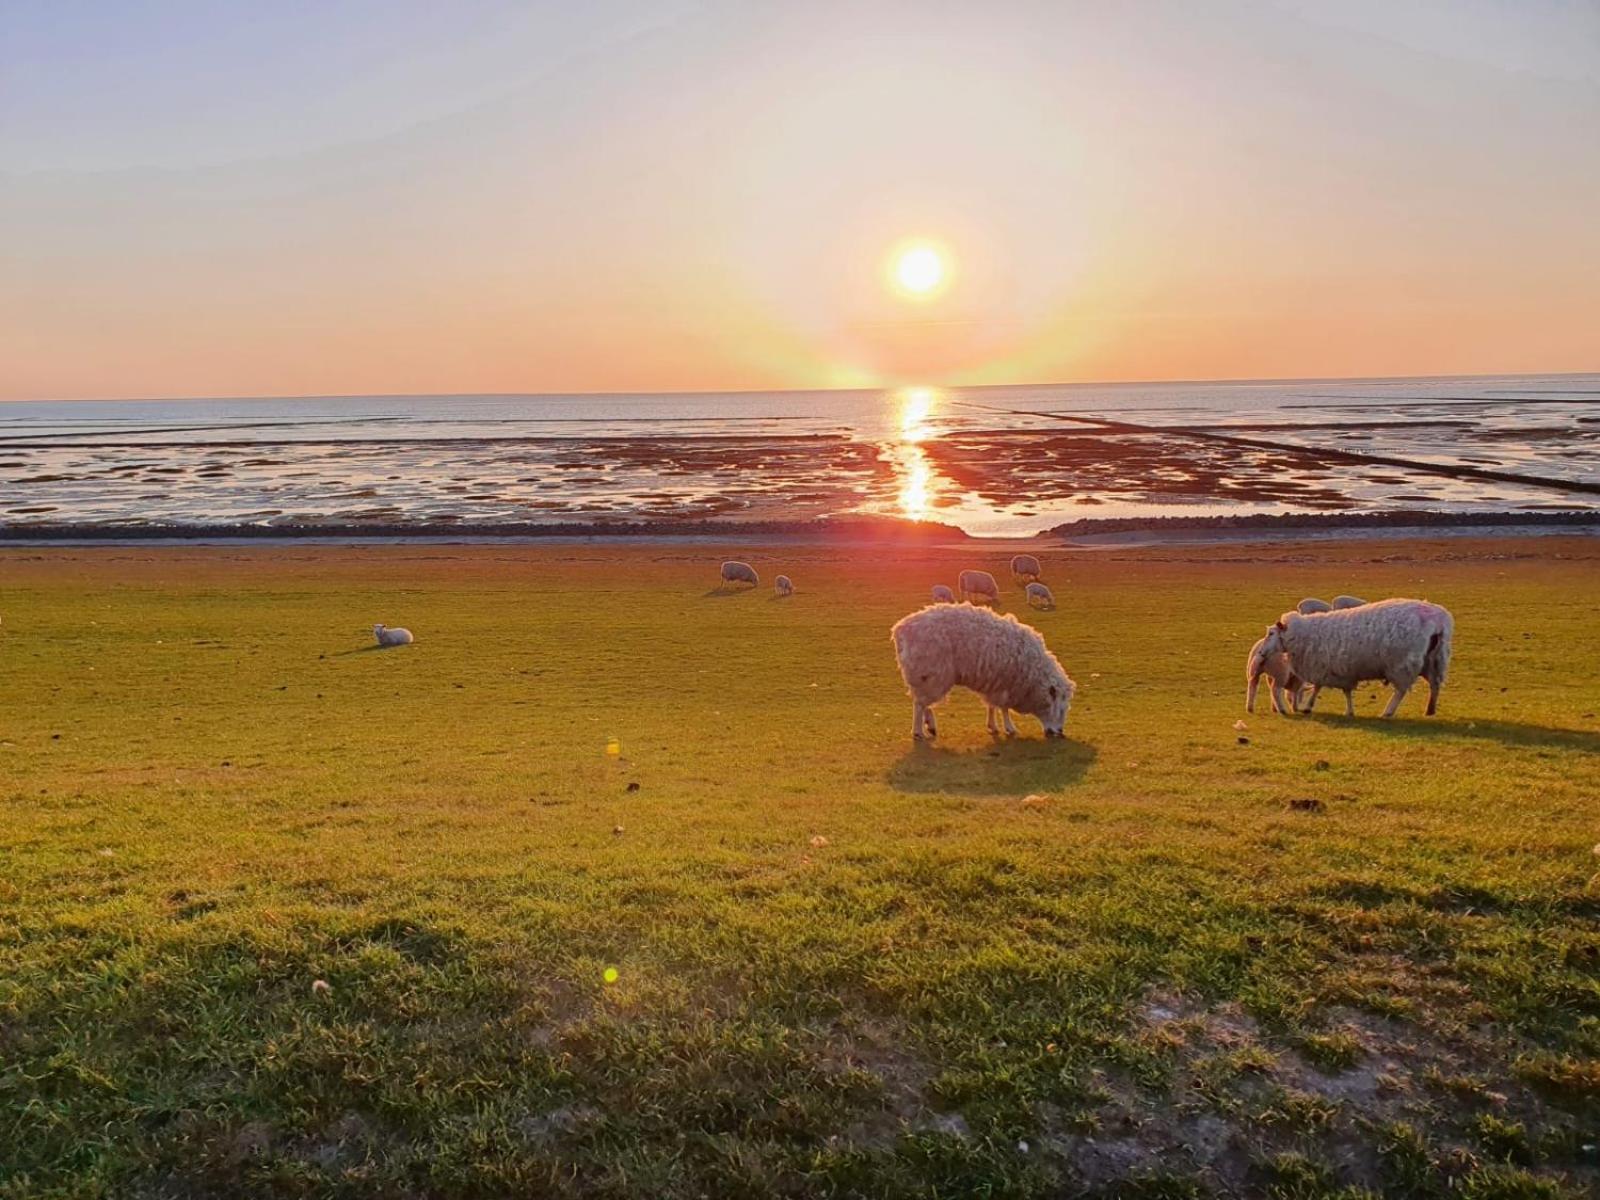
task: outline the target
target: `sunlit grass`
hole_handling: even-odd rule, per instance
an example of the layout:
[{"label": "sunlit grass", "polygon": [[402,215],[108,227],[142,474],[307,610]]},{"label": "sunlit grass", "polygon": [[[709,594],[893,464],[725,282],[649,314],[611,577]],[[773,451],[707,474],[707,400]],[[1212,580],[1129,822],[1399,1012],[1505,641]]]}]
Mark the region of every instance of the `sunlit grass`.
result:
[{"label": "sunlit grass", "polygon": [[[1593,550],[1579,539],[1551,541],[1307,549],[1162,552],[1047,559],[1058,611],[1031,614],[1080,685],[1064,744],[991,742],[972,697],[947,705],[938,747],[914,749],[886,629],[963,564],[1002,570],[1003,553],[779,548],[740,556],[794,576],[800,594],[712,596],[718,551],[703,547],[11,552],[0,573],[0,1194],[1052,1195],[1074,1178],[1106,1186],[1086,1137],[1130,1149],[1126,1174],[1170,1188],[1249,1182],[1329,1195],[1360,1162],[1367,1186],[1509,1195],[1541,1178],[1576,1195],[1595,1178],[1578,1122],[1596,1103],[1600,1048],[1600,694]],[[1423,594],[1455,611],[1458,657],[1435,722],[1415,697],[1390,725],[1363,695],[1360,720],[1241,717],[1243,655],[1264,624],[1301,594]],[[366,649],[374,621],[407,625],[419,644],[393,652]],[[1204,1118],[1224,1122],[1238,1143],[1206,1160]]]}]

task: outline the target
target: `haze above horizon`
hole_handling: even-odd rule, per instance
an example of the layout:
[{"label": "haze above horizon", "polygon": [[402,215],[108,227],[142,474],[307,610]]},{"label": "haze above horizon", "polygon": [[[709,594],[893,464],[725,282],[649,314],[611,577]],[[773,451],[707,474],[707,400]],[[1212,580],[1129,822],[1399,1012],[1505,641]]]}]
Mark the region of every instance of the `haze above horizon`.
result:
[{"label": "haze above horizon", "polygon": [[587,5],[290,2],[261,9],[182,0],[101,9],[19,1],[0,10],[0,399],[797,390],[844,387],[1387,377],[1594,371],[1600,364],[1600,8],[1577,0],[1317,4],[1304,0],[1118,6],[1017,3],[938,9],[914,3],[773,5],[605,0]]}]

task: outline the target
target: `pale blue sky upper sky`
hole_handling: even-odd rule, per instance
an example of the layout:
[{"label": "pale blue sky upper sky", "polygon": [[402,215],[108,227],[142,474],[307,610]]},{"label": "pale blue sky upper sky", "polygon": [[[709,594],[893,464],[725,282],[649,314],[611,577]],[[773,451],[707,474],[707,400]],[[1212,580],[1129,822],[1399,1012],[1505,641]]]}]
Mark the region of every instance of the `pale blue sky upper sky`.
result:
[{"label": "pale blue sky upper sky", "polygon": [[[0,3],[0,340],[0,396],[778,386],[874,382],[1600,368],[1600,5],[1591,0],[1272,0],[1171,3],[573,3]],[[881,254],[908,233],[937,237],[953,255],[957,282],[937,305],[911,310],[881,285]]]}]

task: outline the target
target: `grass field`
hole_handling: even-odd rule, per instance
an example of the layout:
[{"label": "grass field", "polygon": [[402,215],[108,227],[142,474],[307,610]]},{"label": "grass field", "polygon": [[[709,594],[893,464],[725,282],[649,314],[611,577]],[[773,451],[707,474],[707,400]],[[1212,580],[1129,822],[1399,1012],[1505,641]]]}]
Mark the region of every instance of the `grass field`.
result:
[{"label": "grass field", "polygon": [[[1080,686],[1064,742],[990,740],[970,694],[942,707],[938,746],[915,748],[886,630],[962,565],[999,566],[1000,553],[779,547],[743,555],[796,578],[796,597],[712,595],[718,549],[698,546],[7,550],[0,564],[0,1196],[919,1196],[1195,1195],[1556,1197],[1592,1194],[1600,1174],[1600,543],[1548,538],[1105,552],[1047,557],[1060,610],[1030,615]],[[1357,719],[1242,717],[1243,655],[1266,624],[1303,594],[1426,595],[1456,614],[1456,657],[1437,720],[1423,720],[1420,693],[1388,724],[1368,688]],[[368,649],[374,621],[410,626],[419,644],[393,652]]]}]

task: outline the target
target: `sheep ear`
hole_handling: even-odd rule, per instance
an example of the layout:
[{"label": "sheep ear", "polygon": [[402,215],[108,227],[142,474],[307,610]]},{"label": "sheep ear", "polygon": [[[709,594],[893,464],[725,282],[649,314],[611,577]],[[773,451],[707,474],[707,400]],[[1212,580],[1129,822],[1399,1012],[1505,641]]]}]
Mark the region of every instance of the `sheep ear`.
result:
[{"label": "sheep ear", "polygon": [[1053,699],[1058,697],[1058,688],[1054,685],[1049,685],[1048,691],[1050,696]]},{"label": "sheep ear", "polygon": [[1277,631],[1281,632],[1286,630],[1286,625],[1281,619],[1275,623],[1273,627]]}]

